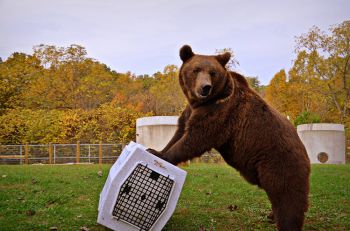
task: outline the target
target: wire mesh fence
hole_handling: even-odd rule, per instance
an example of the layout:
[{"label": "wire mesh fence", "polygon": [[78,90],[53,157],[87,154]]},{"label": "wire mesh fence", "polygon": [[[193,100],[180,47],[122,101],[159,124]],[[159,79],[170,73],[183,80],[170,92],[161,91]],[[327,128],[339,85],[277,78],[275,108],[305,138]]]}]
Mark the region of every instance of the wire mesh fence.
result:
[{"label": "wire mesh fence", "polygon": [[1,145],[0,148],[0,163],[3,164],[23,164],[24,154],[24,145]]},{"label": "wire mesh fence", "polygon": [[[80,144],[79,142],[76,144],[46,144],[34,145],[30,144],[14,145],[0,145],[0,164],[54,164],[83,163],[93,163],[97,164],[108,163],[114,163],[124,148],[124,144]],[[224,161],[220,154],[214,151],[210,151],[197,158],[190,161],[193,163],[223,163]]]},{"label": "wire mesh fence", "polygon": [[[49,144],[33,145],[29,144],[13,145],[0,145],[0,164],[56,164],[79,163],[114,163],[119,156],[125,144],[82,144],[78,143],[76,144]],[[220,154],[213,150],[202,155],[201,157],[191,160],[191,163],[221,163],[225,162]],[[346,162],[350,163],[350,139],[348,139],[346,149]]]},{"label": "wire mesh fence", "polygon": [[79,143],[75,144],[55,144],[33,145],[26,144],[22,145],[0,145],[0,164],[49,164],[83,163],[114,163],[123,149],[124,145],[122,144],[82,144]]}]

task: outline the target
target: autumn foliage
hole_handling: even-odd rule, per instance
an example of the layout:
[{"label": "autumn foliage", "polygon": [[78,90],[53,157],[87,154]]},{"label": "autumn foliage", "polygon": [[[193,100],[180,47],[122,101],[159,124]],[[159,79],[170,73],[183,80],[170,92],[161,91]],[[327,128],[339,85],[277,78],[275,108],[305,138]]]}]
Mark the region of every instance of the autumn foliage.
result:
[{"label": "autumn foliage", "polygon": [[[78,141],[83,142],[125,142],[135,139],[135,122],[138,117],[153,115],[177,115],[184,109],[186,102],[178,82],[178,67],[174,65],[167,65],[163,71],[148,75],[137,76],[131,73],[118,73],[93,58],[88,57],[84,47],[74,44],[67,47],[59,47],[51,45],[39,45],[34,47],[32,55],[16,52],[0,63],[0,144],[39,143],[69,143]],[[247,77],[249,83],[256,90],[273,106],[288,117],[296,124],[315,122],[331,122],[342,123],[349,127],[350,120],[350,20],[331,27],[329,31],[325,32],[316,27],[296,39],[296,57],[291,68],[287,71],[283,69],[275,74],[268,86],[261,86],[257,77]],[[233,58],[229,68],[239,63]],[[233,50],[227,48],[216,52]]]},{"label": "autumn foliage", "polygon": [[327,33],[316,27],[311,28],[309,32],[296,38],[296,52],[297,56],[288,72],[282,70],[275,74],[266,89],[265,94],[265,98],[276,108],[287,116],[297,125],[303,123],[321,122],[344,123],[348,129],[350,122],[350,37],[350,21],[345,21],[337,25],[332,26]]},{"label": "autumn foliage", "polygon": [[118,73],[109,69],[106,65],[87,57],[85,48],[78,45],[72,45],[66,48],[53,46],[39,45],[34,48],[34,54],[14,53],[5,61],[0,64],[0,144],[16,144],[28,142],[33,143],[61,143],[84,142],[95,143],[100,141],[124,143],[135,139],[135,122],[138,117],[153,115],[177,115],[185,105],[185,101],[179,86],[177,78],[178,68],[173,65],[166,66],[163,72],[158,72],[151,76],[136,76],[130,73]]}]

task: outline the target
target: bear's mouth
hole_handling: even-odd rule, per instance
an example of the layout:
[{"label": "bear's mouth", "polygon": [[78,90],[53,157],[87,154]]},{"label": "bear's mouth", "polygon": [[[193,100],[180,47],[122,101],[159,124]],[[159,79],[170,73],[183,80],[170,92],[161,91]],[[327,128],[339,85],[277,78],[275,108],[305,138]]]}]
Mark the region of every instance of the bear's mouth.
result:
[{"label": "bear's mouth", "polygon": [[197,98],[202,99],[203,99],[207,98],[210,94],[212,90],[212,86],[210,85],[206,85],[204,86],[203,86],[196,92]]},{"label": "bear's mouth", "polygon": [[210,96],[210,92],[208,95],[203,95],[199,93],[196,93],[197,98],[200,99],[205,99],[209,97]]}]

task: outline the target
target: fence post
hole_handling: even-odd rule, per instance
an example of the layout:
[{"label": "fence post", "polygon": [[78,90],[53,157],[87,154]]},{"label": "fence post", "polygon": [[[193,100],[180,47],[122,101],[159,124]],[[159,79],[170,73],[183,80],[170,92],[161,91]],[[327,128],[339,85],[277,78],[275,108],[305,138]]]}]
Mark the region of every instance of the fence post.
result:
[{"label": "fence post", "polygon": [[100,141],[99,144],[99,166],[100,170],[102,166],[102,153],[103,155],[102,148],[102,141]]},{"label": "fence post", "polygon": [[48,149],[49,153],[49,164],[52,164],[52,155],[53,151],[52,148],[52,144],[50,141],[49,146],[49,151]]},{"label": "fence post", "polygon": [[55,165],[56,161],[56,146],[54,143],[53,148],[53,162]]},{"label": "fence post", "polygon": [[29,164],[28,158],[29,154],[29,146],[27,142],[25,145],[25,164]]},{"label": "fence post", "polygon": [[76,163],[79,163],[80,161],[80,141],[77,141],[76,157]]},{"label": "fence post", "polygon": [[22,166],[23,162],[23,147],[22,146],[24,145],[20,145],[20,163]]}]

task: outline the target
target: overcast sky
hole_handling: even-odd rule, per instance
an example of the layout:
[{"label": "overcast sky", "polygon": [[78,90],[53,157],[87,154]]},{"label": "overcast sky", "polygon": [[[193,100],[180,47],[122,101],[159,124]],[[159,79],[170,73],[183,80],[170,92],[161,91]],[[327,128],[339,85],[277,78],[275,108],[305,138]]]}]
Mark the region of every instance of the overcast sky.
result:
[{"label": "overcast sky", "polygon": [[208,54],[214,54],[216,49],[231,48],[240,64],[238,70],[245,75],[258,77],[262,84],[268,84],[273,75],[282,68],[289,69],[295,56],[293,52],[295,43],[295,36],[306,33],[314,24],[326,31],[331,25],[350,19],[350,0],[275,0],[238,1],[234,0],[177,0],[146,0],[142,1],[128,0],[122,1],[110,0],[0,0],[0,56],[4,61],[15,51],[31,54],[33,45],[44,44],[63,46],[78,44],[87,48],[88,56],[96,59],[118,72],[130,71],[136,74],[152,74],[163,69],[166,65],[171,64],[182,65],[178,56],[178,49],[184,44],[191,45],[195,53]]}]

